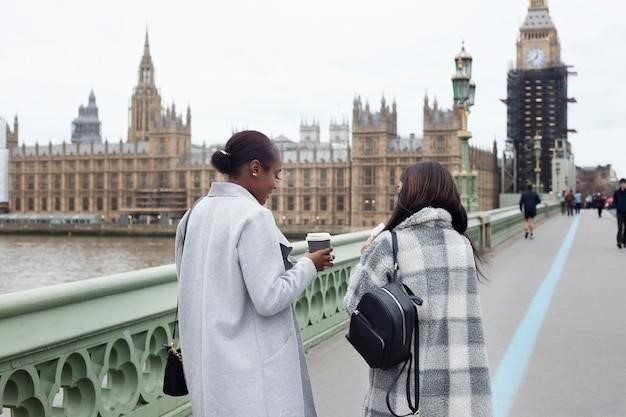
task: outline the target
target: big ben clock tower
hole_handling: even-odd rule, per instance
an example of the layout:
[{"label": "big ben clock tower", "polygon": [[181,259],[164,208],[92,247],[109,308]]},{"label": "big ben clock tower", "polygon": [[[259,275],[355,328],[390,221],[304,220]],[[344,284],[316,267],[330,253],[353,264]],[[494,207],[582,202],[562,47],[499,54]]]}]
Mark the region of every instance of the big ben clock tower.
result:
[{"label": "big ben clock tower", "polygon": [[549,13],[548,0],[530,0],[526,18],[520,28],[517,43],[517,53],[516,68],[509,70],[507,84],[508,141],[512,143],[515,150],[516,172],[516,191],[524,190],[528,182],[534,183],[539,192],[549,192],[554,190],[552,163],[556,140],[567,140],[567,68],[561,61],[561,49],[557,31]]}]

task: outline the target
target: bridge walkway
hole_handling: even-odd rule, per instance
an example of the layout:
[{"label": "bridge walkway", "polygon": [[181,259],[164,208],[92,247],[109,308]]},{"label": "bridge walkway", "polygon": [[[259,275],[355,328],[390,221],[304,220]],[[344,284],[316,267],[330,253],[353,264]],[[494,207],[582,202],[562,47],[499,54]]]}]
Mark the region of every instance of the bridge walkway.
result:
[{"label": "bridge walkway", "polygon": [[[561,417],[621,417],[626,415],[626,265],[626,249],[619,250],[615,245],[616,222],[613,216],[605,211],[600,219],[595,210],[583,210],[580,215],[572,217],[556,215],[539,225],[532,240],[519,236],[508,241],[489,254],[485,273],[488,280],[480,285],[485,331],[491,369],[495,417],[519,417],[538,416]],[[360,417],[361,406],[367,383],[367,369],[365,363],[344,339],[344,331],[308,351],[308,360],[319,417]]]}]

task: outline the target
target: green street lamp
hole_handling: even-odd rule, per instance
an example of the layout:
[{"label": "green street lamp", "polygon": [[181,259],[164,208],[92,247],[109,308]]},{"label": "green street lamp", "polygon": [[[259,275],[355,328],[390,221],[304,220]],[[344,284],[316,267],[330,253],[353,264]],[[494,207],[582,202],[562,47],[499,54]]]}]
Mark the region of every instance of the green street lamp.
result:
[{"label": "green street lamp", "polygon": [[476,172],[470,170],[469,149],[469,140],[472,136],[468,128],[468,118],[470,111],[470,107],[474,106],[476,90],[476,85],[471,79],[473,57],[466,51],[463,43],[461,51],[455,58],[456,73],[452,76],[453,96],[455,107],[459,114],[460,122],[460,128],[457,134],[461,145],[461,169],[457,176],[457,185],[459,186],[461,197],[461,201],[468,212],[478,211],[479,209],[477,190],[477,176]]}]

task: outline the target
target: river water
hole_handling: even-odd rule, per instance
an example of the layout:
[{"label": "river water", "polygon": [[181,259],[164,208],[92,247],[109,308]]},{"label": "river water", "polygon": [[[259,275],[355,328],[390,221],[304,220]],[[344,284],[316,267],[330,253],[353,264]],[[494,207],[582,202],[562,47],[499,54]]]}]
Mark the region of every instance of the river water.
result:
[{"label": "river water", "polygon": [[63,236],[0,235],[0,294],[85,279],[172,263],[174,262],[174,238],[101,237]]}]

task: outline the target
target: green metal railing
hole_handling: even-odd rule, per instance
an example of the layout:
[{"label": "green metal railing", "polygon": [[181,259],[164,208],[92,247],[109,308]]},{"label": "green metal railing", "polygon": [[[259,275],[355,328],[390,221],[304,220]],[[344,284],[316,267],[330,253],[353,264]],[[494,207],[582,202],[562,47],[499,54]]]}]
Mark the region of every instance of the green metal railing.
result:
[{"label": "green metal railing", "polygon": [[[163,396],[161,386],[166,354],[163,345],[170,340],[174,324],[177,288],[175,269],[173,265],[158,267],[9,294],[0,297],[0,417],[49,417],[186,416],[190,414],[188,399]],[[368,235],[366,231],[333,236],[332,243],[336,258],[334,266],[320,273],[295,304],[296,314],[301,328],[306,349],[341,330],[348,319],[342,304],[352,266],[358,262],[361,247]],[[467,234],[479,247],[487,250],[522,231],[521,216],[517,207],[473,214]],[[558,210],[558,204],[541,206],[538,215],[539,220]],[[302,255],[306,248],[306,242],[296,242],[294,246],[294,256]]]}]

